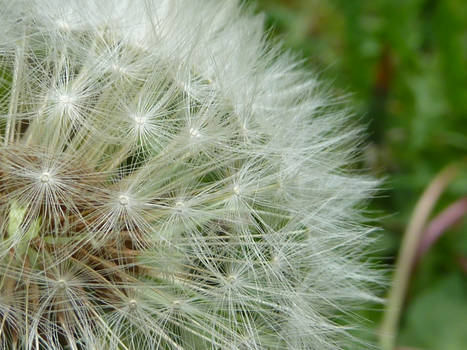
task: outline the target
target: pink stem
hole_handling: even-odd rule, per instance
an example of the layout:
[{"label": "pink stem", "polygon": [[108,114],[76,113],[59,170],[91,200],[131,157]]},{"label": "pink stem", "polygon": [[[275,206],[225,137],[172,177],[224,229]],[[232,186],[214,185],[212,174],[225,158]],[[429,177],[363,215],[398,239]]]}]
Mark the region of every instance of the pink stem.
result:
[{"label": "pink stem", "polygon": [[467,212],[467,197],[464,197],[457,201],[452,204],[433,219],[428,225],[424,232],[423,232],[421,240],[419,244],[416,261],[417,261],[422,257],[444,232],[460,220]]}]

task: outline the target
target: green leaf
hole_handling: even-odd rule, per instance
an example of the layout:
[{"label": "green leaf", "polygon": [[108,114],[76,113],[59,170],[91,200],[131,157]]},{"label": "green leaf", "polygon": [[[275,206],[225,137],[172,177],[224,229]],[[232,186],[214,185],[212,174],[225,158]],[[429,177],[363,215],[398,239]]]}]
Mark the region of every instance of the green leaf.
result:
[{"label": "green leaf", "polygon": [[465,350],[467,342],[467,279],[459,274],[451,274],[438,282],[429,289],[419,294],[409,305],[406,314],[405,322],[403,323],[399,342],[400,345],[416,347],[425,350]]}]

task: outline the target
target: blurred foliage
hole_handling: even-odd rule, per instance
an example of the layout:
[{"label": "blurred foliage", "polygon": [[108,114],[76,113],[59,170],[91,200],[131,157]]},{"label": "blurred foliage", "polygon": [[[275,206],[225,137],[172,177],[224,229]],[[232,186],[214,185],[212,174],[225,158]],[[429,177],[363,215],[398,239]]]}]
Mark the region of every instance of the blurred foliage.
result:
[{"label": "blurred foliage", "polygon": [[[388,176],[379,197],[373,201],[371,209],[379,216],[385,234],[378,255],[391,257],[383,261],[391,268],[402,236],[417,200],[430,181],[443,167],[452,162],[467,161],[467,0],[250,0],[258,9],[266,13],[266,24],[271,30],[271,36],[279,39],[325,79],[331,82],[335,94],[348,96],[349,103],[369,126],[369,145],[365,154],[365,165],[378,176]],[[428,350],[446,349],[451,350],[467,350],[467,270],[465,262],[467,257],[467,220],[464,220],[444,234],[425,256],[414,272],[401,322],[398,344]],[[453,201],[467,195],[467,173],[465,169],[443,195],[434,212],[439,212]],[[376,325],[379,321],[380,312],[369,316]]]}]

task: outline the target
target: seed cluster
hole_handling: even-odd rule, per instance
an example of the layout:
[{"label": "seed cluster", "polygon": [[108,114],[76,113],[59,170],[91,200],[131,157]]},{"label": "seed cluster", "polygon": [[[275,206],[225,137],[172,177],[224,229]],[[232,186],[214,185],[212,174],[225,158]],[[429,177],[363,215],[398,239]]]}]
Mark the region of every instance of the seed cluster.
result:
[{"label": "seed cluster", "polygon": [[348,126],[346,112],[330,103],[314,79],[298,68],[290,57],[263,43],[261,20],[241,9],[236,1],[223,3],[207,0],[185,1],[67,1],[57,2],[0,0],[0,20],[4,34],[0,34],[0,348],[45,350],[124,349],[341,349],[348,342],[350,325],[336,315],[373,296],[366,288],[375,278],[363,262],[371,228],[364,227],[358,206],[372,192],[374,181],[350,172],[360,131]]}]

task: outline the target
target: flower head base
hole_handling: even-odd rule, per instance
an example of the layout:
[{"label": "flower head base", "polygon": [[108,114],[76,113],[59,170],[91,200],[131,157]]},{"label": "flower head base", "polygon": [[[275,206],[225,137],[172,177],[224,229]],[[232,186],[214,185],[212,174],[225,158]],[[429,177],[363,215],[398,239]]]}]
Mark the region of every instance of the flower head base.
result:
[{"label": "flower head base", "polygon": [[357,206],[370,195],[375,182],[344,170],[353,161],[359,132],[347,125],[348,118],[319,91],[319,86],[288,57],[263,42],[261,19],[248,13],[235,1],[194,0],[132,1],[26,1],[0,0],[0,232],[0,347],[6,349],[110,349],[343,349],[350,338],[341,321],[337,322],[337,310],[350,310],[355,303],[372,297],[366,289],[372,277],[362,259],[371,229],[363,227]]}]

